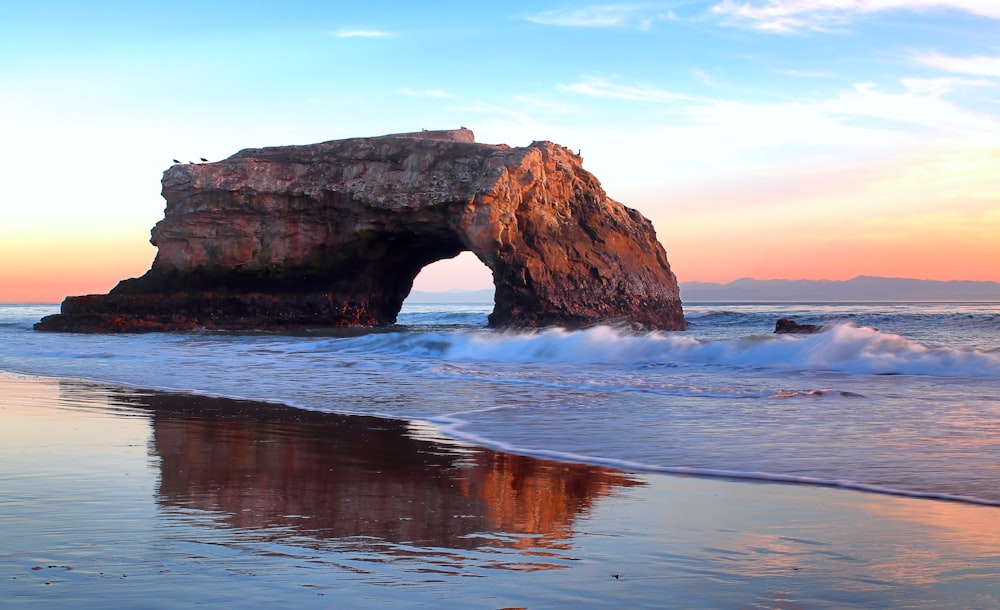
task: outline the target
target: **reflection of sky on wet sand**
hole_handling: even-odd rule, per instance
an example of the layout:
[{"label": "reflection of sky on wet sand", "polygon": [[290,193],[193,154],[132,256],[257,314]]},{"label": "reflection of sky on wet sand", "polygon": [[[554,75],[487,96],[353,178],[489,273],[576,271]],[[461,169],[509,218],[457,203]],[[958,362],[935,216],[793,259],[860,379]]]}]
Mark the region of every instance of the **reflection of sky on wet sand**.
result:
[{"label": "reflection of sky on wet sand", "polygon": [[901,543],[879,563],[873,566],[873,572],[883,574],[886,579],[923,584],[938,582],[945,573],[965,580],[982,579],[992,583],[1000,579],[1000,570],[995,568],[984,572],[977,569],[977,564],[992,561],[994,565],[1000,564],[1000,510],[986,511],[978,507],[952,503],[929,503],[902,499],[891,504],[872,503],[864,509],[879,519],[898,524],[901,533],[917,530],[925,544]]},{"label": "reflection of sky on wet sand", "polygon": [[242,402],[143,393],[81,383],[0,376],[0,577],[7,600],[67,607],[86,602],[149,607],[284,603],[319,607],[429,604],[471,607],[558,606],[838,608],[849,607],[994,607],[1000,599],[1000,508],[933,502],[810,487],[657,476],[638,477],[603,468],[550,462],[447,442],[404,422],[328,415]]},{"label": "reflection of sky on wet sand", "polygon": [[714,599],[729,599],[734,605],[751,597],[764,607],[892,607],[995,607],[1000,599],[1000,508],[851,492],[809,486],[743,483],[706,486],[702,479],[650,477],[650,487],[631,491],[626,522],[607,510],[581,520],[579,527],[618,528],[613,555],[626,559],[620,570],[639,582],[673,582],[679,590],[696,597],[707,581],[717,586]]}]

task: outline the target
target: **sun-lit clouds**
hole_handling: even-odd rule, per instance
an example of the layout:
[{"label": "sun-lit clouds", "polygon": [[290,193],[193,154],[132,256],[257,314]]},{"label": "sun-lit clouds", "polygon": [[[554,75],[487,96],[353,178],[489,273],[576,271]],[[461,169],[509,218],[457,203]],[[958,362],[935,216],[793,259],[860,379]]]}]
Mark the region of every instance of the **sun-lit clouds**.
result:
[{"label": "sun-lit clouds", "polygon": [[1000,56],[981,56],[959,57],[949,56],[938,53],[925,53],[916,56],[916,60],[929,66],[943,70],[947,72],[992,77],[1000,77]]},{"label": "sun-lit clouds", "polygon": [[350,28],[345,27],[329,33],[336,38],[383,38],[394,37],[393,33],[387,31],[374,29]]},{"label": "sun-lit clouds", "polygon": [[673,106],[669,120],[656,120],[657,108],[648,109],[649,119],[637,125],[620,120],[627,112],[614,118],[581,110],[579,125],[560,124],[556,116],[542,124],[528,108],[520,121],[506,121],[496,116],[491,130],[475,128],[480,140],[496,133],[497,142],[525,143],[541,138],[553,140],[574,149],[582,149],[586,168],[598,176],[609,194],[649,215],[671,206],[672,194],[679,186],[694,183],[733,183],[748,177],[764,177],[771,182],[800,168],[848,163],[843,154],[855,159],[873,157],[901,144],[898,137],[888,138],[874,130],[851,126],[822,113],[814,106],[793,103],[757,104],[735,101],[714,100],[710,103]]},{"label": "sun-lit clouds", "polygon": [[1000,233],[1000,209],[972,210],[960,210],[924,212],[909,216],[879,216],[862,218],[858,220],[856,237],[858,241],[868,241],[882,243],[910,244],[919,239],[923,243],[946,242],[958,248],[965,249],[989,243],[989,250],[995,252],[1000,248],[994,243]]},{"label": "sun-lit clouds", "polygon": [[958,87],[979,86],[981,82],[950,78],[934,79],[905,78],[900,80],[901,90],[887,90],[873,83],[857,83],[851,91],[841,93],[836,97],[818,104],[823,111],[836,116],[875,119],[887,126],[900,125],[933,130],[944,136],[981,133],[985,130],[994,133],[1000,131],[1000,123],[995,118],[969,110],[948,100],[946,95]]},{"label": "sun-lit clouds", "polygon": [[[680,102],[675,96],[656,95],[657,89],[618,81],[597,83],[608,90],[630,92],[611,99],[662,107],[665,114],[638,127],[612,125],[576,130],[590,170],[599,176],[609,194],[651,217],[681,279],[728,281],[741,276],[846,279],[861,274],[940,279],[1000,280],[993,262],[1000,259],[1000,191],[1000,119],[968,109],[959,102],[963,90],[985,86],[981,78],[889,78],[883,83],[861,82],[832,89],[827,95],[756,101],[721,95]],[[561,86],[565,94],[587,91]]]},{"label": "sun-lit clouds", "polygon": [[745,26],[765,31],[778,32],[789,32],[797,30],[825,30],[845,24],[863,15],[892,10],[926,11],[935,9],[960,11],[987,18],[1000,19],[1000,4],[992,0],[724,0],[711,8],[711,13],[723,19],[724,23]]},{"label": "sun-lit clouds", "polygon": [[627,28],[649,30],[656,23],[677,18],[667,3],[612,3],[610,4],[598,4],[581,7],[550,10],[525,16],[526,20],[543,25],[580,28]]},{"label": "sun-lit clouds", "polygon": [[1000,137],[995,137],[991,143],[988,139],[982,142],[961,141],[952,147],[944,147],[932,153],[909,159],[893,171],[885,171],[873,186],[878,191],[898,193],[935,192],[943,201],[966,200],[976,200],[988,202],[1000,211]]},{"label": "sun-lit clouds", "polygon": [[559,87],[566,92],[663,106],[663,113],[647,112],[647,121],[638,125],[615,124],[577,129],[582,147],[595,152],[588,159],[601,165],[599,172],[604,179],[642,188],[655,179],[666,185],[681,180],[711,179],[718,176],[776,175],[797,171],[802,167],[845,165],[926,146],[937,138],[957,138],[999,130],[996,122],[949,103],[944,96],[948,88],[899,84],[887,91],[874,84],[859,84],[818,99],[755,101],[726,97],[694,98],[650,87],[592,80]]}]

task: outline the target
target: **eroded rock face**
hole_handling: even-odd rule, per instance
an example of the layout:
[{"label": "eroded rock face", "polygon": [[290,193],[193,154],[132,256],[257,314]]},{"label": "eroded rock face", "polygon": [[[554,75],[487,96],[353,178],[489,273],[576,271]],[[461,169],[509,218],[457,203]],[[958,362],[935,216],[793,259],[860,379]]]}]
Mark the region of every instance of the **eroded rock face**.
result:
[{"label": "eroded rock face", "polygon": [[471,130],[462,129],[331,141],[313,145],[247,149],[216,163],[175,165],[164,173],[162,193],[167,203],[164,218],[153,228],[151,241],[159,250],[150,270],[143,277],[121,281],[109,294],[66,298],[61,314],[43,319],[37,329],[94,332],[165,330],[193,328],[237,329],[359,326],[392,324],[419,271],[428,264],[470,250],[493,272],[496,306],[489,319],[492,326],[537,327],[624,323],[639,328],[675,330],[685,328],[676,280],[648,219],[607,197],[596,178],[581,167],[582,159],[564,147],[545,141],[521,148],[475,143]]}]

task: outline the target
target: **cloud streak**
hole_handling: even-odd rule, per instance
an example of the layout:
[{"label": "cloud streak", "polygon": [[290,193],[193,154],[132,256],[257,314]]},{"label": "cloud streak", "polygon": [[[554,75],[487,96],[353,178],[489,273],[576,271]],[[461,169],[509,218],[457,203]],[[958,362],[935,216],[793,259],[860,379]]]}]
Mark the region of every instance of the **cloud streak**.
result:
[{"label": "cloud streak", "polygon": [[641,102],[659,102],[688,101],[696,99],[687,95],[646,85],[639,86],[618,84],[606,79],[598,77],[590,77],[581,82],[559,85],[558,88],[563,91],[599,98],[612,99]]},{"label": "cloud streak", "polygon": [[949,72],[954,73],[993,77],[1000,77],[1000,56],[983,56],[961,57],[948,56],[936,53],[928,53],[919,56],[915,59],[923,64]]},{"label": "cloud streak", "polygon": [[526,16],[526,20],[543,25],[579,28],[619,28],[648,30],[657,22],[665,21],[676,18],[674,14],[664,3],[618,3],[593,5],[576,8],[551,10]]},{"label": "cloud streak", "polygon": [[773,32],[789,32],[799,30],[826,30],[846,23],[861,15],[890,10],[902,10],[921,11],[937,9],[960,11],[991,19],[1000,19],[1000,4],[992,0],[724,0],[711,8],[711,13],[722,19],[725,23]]},{"label": "cloud streak", "polygon": [[351,28],[341,28],[330,34],[338,38],[380,38],[393,37],[392,33],[380,30]]},{"label": "cloud streak", "polygon": [[[955,103],[950,99],[963,88],[987,86],[987,81],[949,76],[940,78],[900,78],[883,85],[861,82],[824,96],[794,100],[752,101],[724,96],[696,97],[643,84],[622,83],[596,77],[557,86],[562,93],[604,100],[647,104],[652,112],[641,127],[626,128],[615,122],[619,117],[635,114],[618,104],[610,124],[592,129],[582,143],[593,150],[615,151],[622,139],[657,153],[648,155],[689,180],[721,173],[748,174],[837,165],[939,147],[995,151],[1000,138],[1000,120]],[[622,175],[644,174],[632,159]],[[602,161],[612,167],[618,162],[611,153]],[[601,110],[590,110],[599,117]],[[676,143],[664,148],[663,142]]]}]

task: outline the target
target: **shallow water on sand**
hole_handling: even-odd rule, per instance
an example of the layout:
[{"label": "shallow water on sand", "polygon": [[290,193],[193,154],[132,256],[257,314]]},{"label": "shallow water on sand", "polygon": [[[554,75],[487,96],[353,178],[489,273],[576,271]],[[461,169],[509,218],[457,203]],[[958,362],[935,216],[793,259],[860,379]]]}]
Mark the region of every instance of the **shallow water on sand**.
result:
[{"label": "shallow water on sand", "polygon": [[0,375],[0,590],[5,606],[62,607],[240,607],[276,604],[300,607],[707,607],[910,608],[998,607],[1000,598],[1000,508],[861,493],[817,487],[628,473],[597,466],[554,462],[480,448],[440,437],[432,427],[404,421],[337,415],[241,401],[156,393],[92,383]]},{"label": "shallow water on sand", "polygon": [[[436,428],[440,434],[510,453],[653,472],[695,473],[837,486],[1000,505],[1000,381],[1000,305],[988,303],[854,304],[684,305],[691,328],[677,333],[636,333],[609,327],[500,332],[484,328],[490,305],[424,305],[404,307],[396,327],[372,330],[354,329],[293,335],[197,332],[137,335],[78,335],[32,332],[31,325],[55,306],[0,306],[0,370],[45,376],[81,378],[140,387],[278,402],[309,410],[394,417]],[[794,336],[773,334],[775,319],[786,315],[803,323],[829,324],[827,333]]]}]

